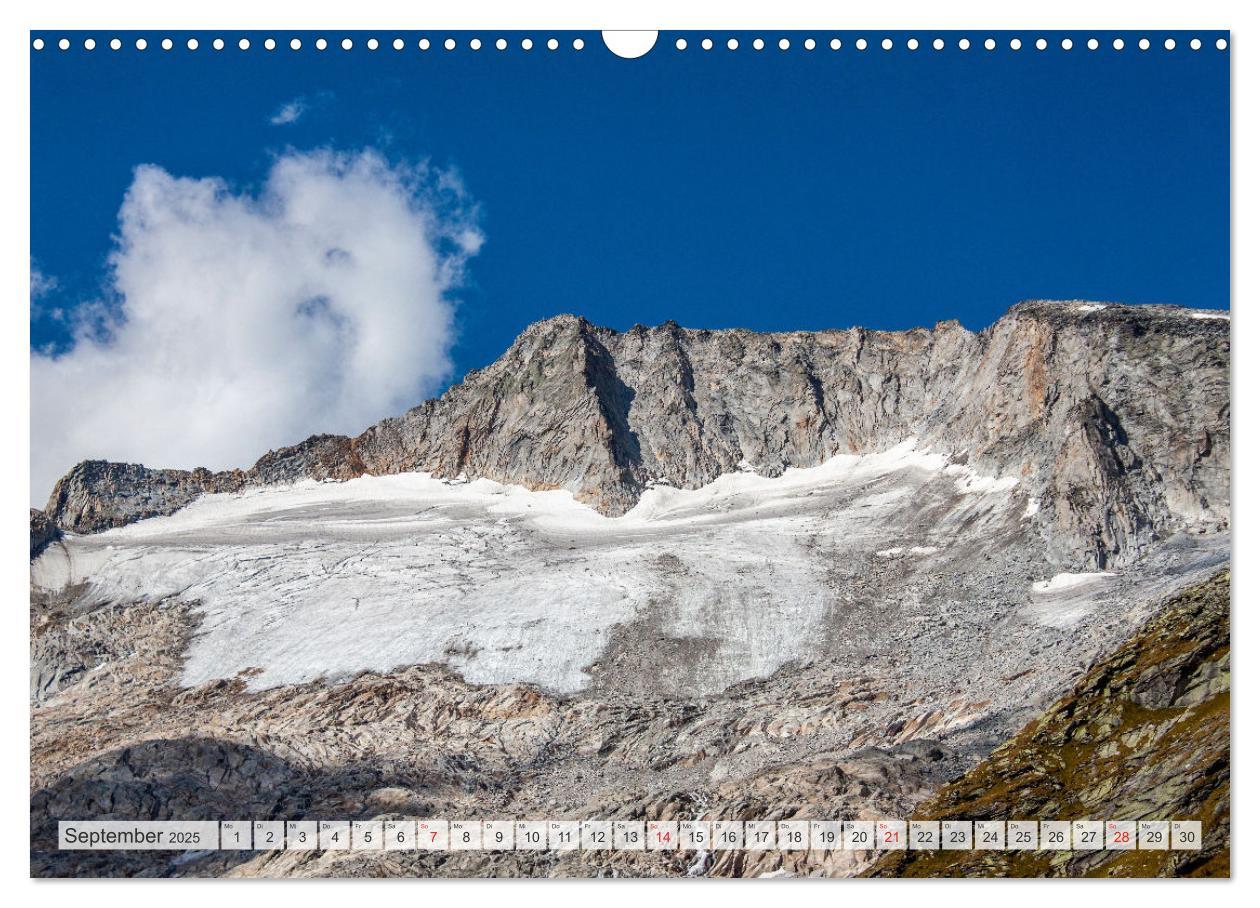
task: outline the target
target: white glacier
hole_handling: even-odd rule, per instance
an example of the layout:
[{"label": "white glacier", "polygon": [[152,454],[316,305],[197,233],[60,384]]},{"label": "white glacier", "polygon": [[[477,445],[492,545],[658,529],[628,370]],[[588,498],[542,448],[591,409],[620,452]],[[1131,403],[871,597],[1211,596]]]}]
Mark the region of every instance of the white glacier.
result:
[{"label": "white glacier", "polygon": [[255,689],[427,662],[445,662],[474,683],[534,682],[560,693],[584,688],[615,627],[651,616],[657,631],[670,639],[703,641],[712,651],[704,666],[702,688],[716,690],[747,678],[766,676],[791,660],[820,654],[825,621],[837,598],[827,576],[831,562],[865,556],[891,541],[930,488],[940,506],[924,539],[922,527],[903,527],[915,542],[878,552],[883,556],[903,548],[918,559],[946,549],[962,527],[980,528],[1022,508],[1012,478],[982,477],[910,442],[875,455],[835,457],[815,468],[787,470],[776,478],[738,471],[693,491],[654,485],[623,518],[606,518],[563,491],[531,491],[482,479],[453,483],[422,474],[367,477],[341,483],[313,483],[206,496],[175,514],[53,546],[32,567],[33,583],[54,588],[85,581],[100,602],[178,597],[197,604],[202,621],[188,649],[182,681],[188,686],[254,669],[248,683]]}]

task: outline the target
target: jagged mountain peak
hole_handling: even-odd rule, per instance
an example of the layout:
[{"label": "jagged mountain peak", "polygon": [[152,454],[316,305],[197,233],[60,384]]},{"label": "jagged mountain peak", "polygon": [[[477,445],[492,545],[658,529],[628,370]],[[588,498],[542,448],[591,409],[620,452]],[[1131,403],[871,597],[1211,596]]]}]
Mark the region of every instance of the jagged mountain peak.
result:
[{"label": "jagged mountain peak", "polygon": [[607,331],[612,329],[600,329],[584,317],[579,315],[568,313],[561,313],[530,323],[518,336],[513,345],[518,344],[527,338],[553,335],[561,333],[587,333],[597,330],[603,330]]}]

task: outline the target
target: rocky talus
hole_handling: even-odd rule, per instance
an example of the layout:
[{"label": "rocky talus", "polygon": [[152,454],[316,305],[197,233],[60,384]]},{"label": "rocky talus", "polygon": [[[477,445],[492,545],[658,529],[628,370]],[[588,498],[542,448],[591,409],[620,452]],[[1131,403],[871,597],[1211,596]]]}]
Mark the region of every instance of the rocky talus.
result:
[{"label": "rocky talus", "polygon": [[1071,691],[978,766],[946,786],[913,813],[918,819],[1196,819],[1202,821],[1203,847],[1201,851],[1040,851],[904,852],[885,857],[870,872],[876,876],[1139,876],[1230,876],[1230,678],[1229,573],[1224,573],[1176,598],[1128,642],[1086,674]]},{"label": "rocky talus", "polygon": [[1027,818],[1198,818],[1206,841],[1202,852],[952,852],[895,854],[874,865],[875,875],[1039,876],[1124,875],[1226,875],[1229,849],[1228,573],[1172,598],[1134,638],[1097,664],[1065,695],[1001,747],[1005,721],[984,717],[989,703],[960,697],[945,710],[929,709],[877,674],[853,676],[823,663],[801,666],[706,697],[679,698],[601,691],[560,699],[529,685],[470,685],[445,668],[422,666],[250,693],[245,676],[186,688],[179,685],[180,652],[199,624],[193,611],[177,601],[85,608],[72,597],[37,597],[32,606],[33,635],[91,665],[89,671],[67,671],[32,707],[31,871],[36,876],[760,876],[851,876],[873,866],[873,852],[354,852],[61,852],[56,849],[56,820],[71,817],[118,819],[525,817],[646,819]]},{"label": "rocky talus", "polygon": [[1228,526],[1229,406],[1229,318],[1171,307],[1027,301],[978,334],[954,322],[903,332],[851,330],[768,334],[684,329],[674,324],[616,332],[567,315],[531,325],[498,361],[400,417],[385,420],[353,438],[323,435],[265,455],[250,469],[221,472],[164,470],[98,461],[81,463],[57,484],[45,511],[60,529],[83,534],[174,511],[202,494],[287,482],[423,471],[442,477],[482,477],[537,489],[563,488],[607,515],[623,514],[654,481],[693,489],[744,466],[772,476],[791,466],[813,466],[836,454],[881,451],[912,437],[989,475],[1016,475],[1041,506],[1034,516],[1052,559],[1067,565],[1102,567],[1129,564],[1150,542],[1180,531],[1218,531]]},{"label": "rocky talus", "polygon": [[345,683],[315,683],[249,693],[245,677],[186,688],[179,685],[180,653],[199,623],[192,610],[176,601],[85,609],[73,599],[37,597],[32,606],[32,634],[91,670],[66,672],[31,708],[31,872],[37,876],[674,876],[678,875],[751,876],[778,871],[849,876],[869,863],[871,854],[750,852],[719,854],[595,852],[194,853],[57,851],[58,818],[167,819],[385,817],[754,819],[902,814],[993,746],[999,725],[968,721],[985,706],[960,697],[950,711],[899,735],[885,735],[890,713],[921,713],[914,702],[887,692],[877,676],[847,677],[822,663],[698,699],[603,692],[561,699],[529,685],[471,685],[439,666],[415,666],[386,674],[364,673]]}]

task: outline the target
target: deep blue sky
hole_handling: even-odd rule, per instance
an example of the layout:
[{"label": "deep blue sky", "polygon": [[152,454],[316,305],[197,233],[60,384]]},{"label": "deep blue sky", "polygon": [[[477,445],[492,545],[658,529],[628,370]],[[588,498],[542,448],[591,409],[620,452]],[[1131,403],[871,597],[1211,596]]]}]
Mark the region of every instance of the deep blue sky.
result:
[{"label": "deep blue sky", "polygon": [[[547,51],[538,32],[533,51],[492,49],[493,33],[479,33],[488,46],[474,53],[458,32],[459,50],[416,50],[418,34],[406,33],[407,50],[367,50],[361,33],[352,52],[313,50],[315,34],[299,33],[305,49],[260,50],[264,34],[250,34],[255,49],[211,51],[212,33],[197,33],[202,49],[185,51],[186,33],[147,33],[149,50],[133,51],[134,33],[124,34],[124,51],[82,50],[82,34],[67,53],[52,48],[32,54],[32,256],[59,286],[45,304],[69,307],[98,293],[120,202],[137,164],[153,163],[181,176],[222,176],[240,188],[258,184],[276,153],[288,149],[378,147],[390,156],[457,168],[481,209],[486,242],[461,293],[455,376],[493,360],[528,322],[565,311],[618,328],[673,319],[687,326],[810,329],[862,325],[893,330],[953,317],[978,330],[1023,297],[1064,297],[1227,307],[1229,282],[1229,54],[1212,47],[1220,33],[1201,32],[1205,48],[1194,53],[1180,34],[1176,51],[1138,51],[1135,33],[1101,33],[1102,49],[1086,51],[1087,34],[1071,33],[1077,47],[1036,51],[1028,32],[1018,53],[1007,48],[1012,33],[973,33],[968,52],[947,32],[947,49],[906,50],[900,33],[895,50],[853,49],[859,33],[819,33],[819,49],[776,49],[777,31],[759,53],[743,33],[739,51],[700,50],[701,33],[666,33],[643,60],[621,61],[588,32],[585,50]],[[273,127],[268,119],[281,104],[299,96],[320,100],[293,126]],[[33,318],[32,345],[66,342],[60,322]],[[156,47],[169,34],[177,43],[170,53]],[[845,42],[838,53],[825,45],[836,34]],[[999,41],[993,53],[980,47],[989,34]]]}]

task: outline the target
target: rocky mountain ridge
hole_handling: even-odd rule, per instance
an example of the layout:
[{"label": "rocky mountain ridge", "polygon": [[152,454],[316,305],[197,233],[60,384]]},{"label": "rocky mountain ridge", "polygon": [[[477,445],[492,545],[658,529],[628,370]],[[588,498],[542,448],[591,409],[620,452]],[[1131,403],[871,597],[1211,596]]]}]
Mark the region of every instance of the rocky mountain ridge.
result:
[{"label": "rocky mountain ridge", "polygon": [[879,452],[911,438],[989,475],[1018,477],[1052,559],[1067,566],[1104,567],[1130,563],[1151,542],[1176,532],[1221,531],[1229,522],[1229,316],[1172,307],[1025,301],[979,334],[952,322],[901,332],[861,330],[761,334],[743,330],[690,330],[673,323],[618,332],[567,315],[530,325],[498,361],[399,417],[385,420],[353,438],[323,435],[265,455],[248,471],[163,470],[93,460],[80,464],[56,484],[45,513],[62,530],[84,534],[175,511],[204,494],[311,479],[329,481],[423,470],[440,477],[482,477],[535,489],[562,488],[608,516],[626,513],[653,483],[693,489],[741,468],[767,475],[820,463],[835,455]]}]

